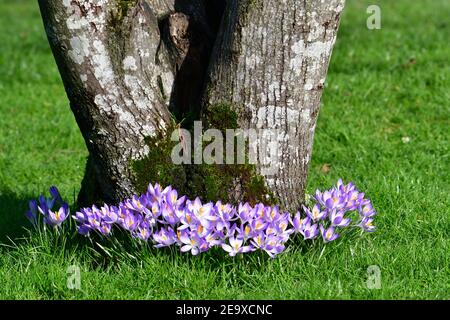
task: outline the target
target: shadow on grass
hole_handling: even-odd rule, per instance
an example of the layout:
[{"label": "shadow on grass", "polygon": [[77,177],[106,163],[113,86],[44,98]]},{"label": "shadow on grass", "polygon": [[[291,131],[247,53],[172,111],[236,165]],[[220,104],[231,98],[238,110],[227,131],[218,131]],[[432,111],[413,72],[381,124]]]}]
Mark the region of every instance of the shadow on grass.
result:
[{"label": "shadow on grass", "polygon": [[19,238],[26,234],[25,228],[32,226],[25,217],[25,213],[28,209],[28,200],[34,197],[30,196],[19,196],[12,192],[8,191],[0,193],[0,243],[10,242],[7,238],[14,239]]}]

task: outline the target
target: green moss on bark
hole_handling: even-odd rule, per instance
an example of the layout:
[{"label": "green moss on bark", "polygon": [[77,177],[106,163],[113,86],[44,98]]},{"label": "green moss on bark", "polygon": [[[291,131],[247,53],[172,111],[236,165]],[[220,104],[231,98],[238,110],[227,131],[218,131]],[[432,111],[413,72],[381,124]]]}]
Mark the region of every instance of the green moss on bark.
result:
[{"label": "green moss on bark", "polygon": [[[272,193],[267,189],[263,177],[257,174],[256,166],[248,163],[248,158],[245,164],[194,164],[176,165],[172,163],[171,156],[172,149],[179,143],[170,140],[171,133],[177,128],[173,126],[165,135],[161,134],[146,141],[150,151],[145,158],[132,163],[136,181],[136,187],[139,192],[144,192],[148,184],[157,182],[162,185],[172,185],[181,193],[187,195],[191,198],[199,197],[204,201],[215,201],[220,200],[233,203],[240,201],[247,201],[253,204],[260,202],[267,204],[273,204],[277,202]],[[223,103],[210,106],[204,113],[202,117],[205,130],[212,128],[219,129],[225,137],[225,129],[238,129],[238,116],[232,106]],[[202,150],[205,145],[203,142]]]},{"label": "green moss on bark", "polygon": [[138,1],[139,0],[118,0],[118,4],[117,7],[119,12],[118,13],[119,17],[123,18],[122,19],[127,16],[128,10],[129,10],[135,6]]},{"label": "green moss on bark", "polygon": [[[181,165],[173,164],[171,157],[172,148],[178,143],[170,140],[170,134],[166,135],[161,133],[154,137],[147,138],[145,142],[149,148],[149,153],[143,159],[131,162],[132,168],[134,175],[137,192],[145,192],[149,183],[158,183],[163,186],[171,185],[181,191],[183,191],[186,184],[186,176],[183,164]],[[171,133],[176,127],[172,127],[168,132]]]}]

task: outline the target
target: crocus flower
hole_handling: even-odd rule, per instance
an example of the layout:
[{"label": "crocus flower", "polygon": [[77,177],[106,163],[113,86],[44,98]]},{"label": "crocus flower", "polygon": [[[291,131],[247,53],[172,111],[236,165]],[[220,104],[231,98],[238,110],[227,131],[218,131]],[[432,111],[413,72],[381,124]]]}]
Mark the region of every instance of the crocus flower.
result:
[{"label": "crocus flower", "polygon": [[271,258],[275,258],[275,256],[281,253],[285,249],[284,240],[283,238],[275,236],[276,235],[270,235],[268,236],[267,236],[263,250],[267,252]]},{"label": "crocus flower", "polygon": [[257,233],[263,231],[268,225],[268,223],[264,220],[266,219],[260,218],[256,218],[250,222],[250,226],[253,231]]},{"label": "crocus flower", "polygon": [[60,226],[63,221],[65,221],[68,216],[70,211],[68,205],[64,203],[62,207],[57,211],[53,211],[49,209],[48,210],[46,215],[44,219],[47,224],[51,226],[56,226],[54,227]]},{"label": "crocus flower", "polygon": [[352,191],[355,190],[355,187],[353,183],[351,182],[346,185],[345,186],[342,180],[343,179],[339,179],[337,183],[337,189],[341,191],[343,193],[347,193]]},{"label": "crocus flower", "polygon": [[241,202],[238,207],[238,215],[242,222],[246,222],[250,220],[252,217],[252,209],[248,202],[243,204]]},{"label": "crocus flower", "polygon": [[152,184],[149,184],[147,191],[147,193],[148,197],[151,202],[160,202],[162,195],[162,191],[160,185],[156,183],[154,187]]},{"label": "crocus flower", "polygon": [[343,211],[339,211],[333,210],[330,215],[330,220],[333,226],[340,227],[345,227],[349,225],[351,221],[351,219],[349,218],[344,218],[344,213]]},{"label": "crocus flower", "polygon": [[208,243],[209,247],[217,246],[222,244],[225,236],[224,236],[223,232],[219,231],[209,231],[209,233],[204,236],[205,241]]},{"label": "crocus flower", "polygon": [[302,228],[299,232],[304,236],[304,239],[313,239],[317,237],[319,231],[317,225],[318,224],[311,224],[311,221],[310,221],[305,224],[304,225],[303,230]]},{"label": "crocus flower", "polygon": [[112,228],[110,223],[102,222],[99,227],[98,229],[101,234],[105,236],[106,236],[110,235]]},{"label": "crocus flower", "polygon": [[102,220],[103,220],[108,223],[114,223],[119,219],[118,214],[118,208],[113,206],[109,207],[109,206],[105,204],[100,210],[102,214]]},{"label": "crocus flower", "polygon": [[282,218],[278,221],[275,224],[276,233],[283,241],[287,241],[292,233],[294,232],[294,229],[288,229],[289,223],[288,217],[287,216],[283,218]]},{"label": "crocus flower", "polygon": [[163,219],[161,222],[164,224],[169,224],[173,226],[177,223],[178,223],[179,219],[175,212],[174,207],[167,203],[166,203],[162,205],[162,209],[161,211]]},{"label": "crocus flower", "polygon": [[249,252],[253,249],[252,248],[251,246],[243,246],[244,241],[241,239],[237,239],[233,237],[228,238],[229,244],[224,243],[221,245],[224,250],[229,253],[230,256],[234,256],[239,253],[244,253]]},{"label": "crocus flower", "polygon": [[77,226],[77,230],[79,234],[87,236],[90,233],[91,229],[88,225],[84,224],[80,224],[82,225]]},{"label": "crocus flower", "polygon": [[327,214],[327,210],[321,211],[321,207],[320,204],[315,204],[311,211],[306,207],[304,205],[303,208],[307,216],[310,217],[313,221],[317,221],[321,220],[325,218]]},{"label": "crocus flower", "polygon": [[87,224],[92,228],[90,229],[98,230],[99,232],[101,225],[102,221],[100,212],[96,206],[94,205],[92,208],[92,214],[88,216],[88,220]]},{"label": "crocus flower", "polygon": [[237,218],[235,217],[236,213],[236,210],[229,204],[224,204],[223,205],[221,201],[217,201],[214,207],[214,208],[217,218],[215,222],[215,229],[221,231],[225,229],[229,232],[230,224],[231,222],[236,220]]},{"label": "crocus flower", "polygon": [[324,228],[323,225],[320,225],[320,229],[322,237],[325,242],[328,242],[333,241],[339,237],[339,234],[335,233],[335,229],[333,226],[327,229]]},{"label": "crocus flower", "polygon": [[263,250],[267,253],[268,253],[270,257],[274,258],[275,256],[283,251],[285,247],[284,246],[282,239],[279,238],[273,235],[264,235],[263,233],[259,233],[258,235],[251,240],[251,244],[256,248]]},{"label": "crocus flower", "polygon": [[178,228],[178,230],[184,230],[188,228],[195,228],[200,222],[192,212],[186,208],[184,211],[184,214],[179,217],[181,224]]},{"label": "crocus flower", "polygon": [[254,247],[261,249],[263,249],[265,246],[266,235],[262,232],[260,232],[255,236],[254,236],[250,242]]},{"label": "crocus flower", "polygon": [[166,228],[161,228],[159,232],[155,233],[152,235],[153,239],[157,244],[154,246],[157,248],[166,247],[176,243],[177,241],[177,237],[175,233],[171,227]]},{"label": "crocus flower", "polygon": [[56,202],[58,202],[62,203],[63,201],[58,189],[57,188],[56,186],[51,186],[53,187],[50,187],[49,191],[51,195]]},{"label": "crocus flower", "polygon": [[198,236],[202,238],[206,236],[206,234],[208,234],[209,229],[205,228],[202,224],[199,224],[194,228],[191,227],[191,230],[196,232]]},{"label": "crocus flower", "polygon": [[31,200],[30,202],[29,200],[29,206],[30,210],[26,212],[25,216],[26,216],[28,220],[32,223],[33,226],[37,226],[37,221],[38,205],[36,201],[35,200]]},{"label": "crocus flower", "polygon": [[193,202],[189,201],[188,201],[187,205],[188,207],[195,216],[200,223],[205,227],[208,228],[211,226],[211,222],[216,220],[217,219],[214,215],[213,205],[212,203],[202,204],[199,198],[196,198]]},{"label": "crocus flower", "polygon": [[359,209],[360,213],[363,217],[371,217],[375,215],[376,213],[371,203],[369,203]]},{"label": "crocus flower", "polygon": [[368,232],[372,232],[375,231],[376,227],[373,224],[373,218],[369,217],[364,217],[359,225],[364,230]]},{"label": "crocus flower", "polygon": [[84,223],[88,222],[89,218],[93,214],[91,209],[89,208],[82,208],[81,210],[76,212],[75,216],[73,216],[73,219],[80,223]]},{"label": "crocus flower", "polygon": [[142,220],[142,216],[138,214],[134,214],[132,211],[128,210],[127,209],[123,223],[123,227],[127,230],[132,231],[137,227]]},{"label": "crocus flower", "polygon": [[251,226],[247,223],[243,223],[239,228],[236,227],[237,234],[237,238],[245,240],[252,237],[254,233],[254,232]]},{"label": "crocus flower", "polygon": [[165,196],[165,200],[172,208],[176,209],[182,206],[184,203],[186,199],[186,196],[184,196],[180,198],[178,198],[178,194],[177,190],[173,189],[170,189]]},{"label": "crocus flower", "polygon": [[136,237],[144,241],[147,241],[151,235],[151,232],[149,224],[146,222],[144,221],[139,224],[139,226],[135,229],[135,233]]},{"label": "crocus flower", "polygon": [[135,195],[132,199],[128,200],[125,202],[125,206],[129,209],[142,214],[145,215],[151,215],[152,213],[149,208],[147,208],[148,203],[148,199],[146,195],[142,195],[139,197]]},{"label": "crocus flower", "polygon": [[265,210],[265,215],[266,221],[271,222],[278,221],[276,220],[280,219],[280,215],[279,210],[277,206],[273,206],[275,207],[266,207]]},{"label": "crocus flower", "polygon": [[330,210],[334,209],[338,209],[342,208],[345,204],[345,197],[341,195],[338,191],[334,190],[330,192],[328,191],[324,192],[323,197],[323,203],[324,201],[326,207]]},{"label": "crocus flower", "polygon": [[296,232],[303,232],[305,225],[311,221],[311,218],[309,217],[302,218],[300,214],[300,212],[297,212],[293,219],[292,218],[291,223],[294,227]]},{"label": "crocus flower", "polygon": [[198,235],[195,231],[189,233],[185,231],[182,231],[179,235],[179,239],[182,243],[181,251],[186,252],[191,251],[192,255],[197,255],[202,251],[200,250],[205,250],[207,247],[207,243],[200,237]]},{"label": "crocus flower", "polygon": [[50,198],[48,199],[46,198],[42,195],[40,195],[38,199],[39,199],[39,202],[38,209],[42,214],[46,215],[46,212],[53,207],[55,200],[54,198]]}]

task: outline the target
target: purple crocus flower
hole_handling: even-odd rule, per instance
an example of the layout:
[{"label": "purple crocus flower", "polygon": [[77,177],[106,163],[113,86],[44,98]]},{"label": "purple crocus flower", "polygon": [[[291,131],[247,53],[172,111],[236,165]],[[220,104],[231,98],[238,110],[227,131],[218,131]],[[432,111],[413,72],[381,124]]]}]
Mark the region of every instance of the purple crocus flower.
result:
[{"label": "purple crocus flower", "polygon": [[223,232],[219,231],[210,231],[209,233],[204,236],[205,241],[208,243],[209,247],[217,246],[222,244],[223,242],[224,236]]},{"label": "purple crocus flower", "polygon": [[242,223],[239,228],[236,227],[237,234],[237,238],[241,239],[246,240],[249,238],[253,237],[254,231],[251,226],[247,223]]},{"label": "purple crocus flower", "polygon": [[263,232],[259,232],[256,236],[253,237],[251,241],[250,241],[253,246],[257,248],[262,249],[265,247],[266,237],[266,236]]},{"label": "purple crocus flower", "polygon": [[49,209],[48,210],[45,216],[44,220],[48,225],[56,227],[61,225],[61,223],[65,221],[68,216],[70,211],[68,206],[65,202],[58,211],[53,211]]},{"label": "purple crocus flower", "polygon": [[259,203],[254,206],[254,207],[250,212],[250,216],[252,219],[261,218],[265,218],[267,209],[268,210],[270,213],[271,209],[268,209],[261,203]]},{"label": "purple crocus flower", "polygon": [[149,184],[147,191],[147,195],[149,199],[149,201],[154,202],[160,202],[162,195],[162,191],[160,186],[157,182],[154,187],[152,184]]},{"label": "purple crocus flower", "polygon": [[311,224],[311,221],[308,221],[304,226],[299,232],[304,236],[304,239],[312,239],[316,238],[319,232],[317,224]]},{"label": "purple crocus flower", "polygon": [[276,206],[272,207],[266,207],[265,210],[265,217],[266,221],[270,222],[274,222],[278,220],[281,216],[279,210],[280,209]]},{"label": "purple crocus flower", "polygon": [[276,233],[283,241],[287,241],[292,233],[294,232],[294,229],[288,229],[289,223],[289,214],[286,214],[286,216],[282,216],[275,224]]},{"label": "purple crocus flower", "polygon": [[307,216],[311,218],[313,221],[317,221],[322,220],[326,217],[327,213],[327,210],[321,211],[321,207],[320,204],[315,204],[311,211],[306,207],[304,205],[303,208]]},{"label": "purple crocus flower", "polygon": [[197,255],[201,252],[207,250],[208,246],[207,242],[205,240],[198,236],[198,234],[194,231],[189,233],[185,231],[183,231],[179,233],[179,239],[183,245],[182,244],[181,250],[182,252],[186,252],[191,251],[192,255]]},{"label": "purple crocus flower", "polygon": [[[39,203],[33,200],[29,204],[30,210],[26,213],[26,217],[32,222],[35,226],[37,222],[37,211],[44,216],[44,223],[54,227],[60,226],[63,221],[65,221],[69,214],[68,204],[63,202],[57,188],[53,186],[49,190],[52,196],[51,198],[47,199],[43,195],[39,196]],[[53,205],[54,207],[56,201],[62,206],[57,210],[53,210]]]},{"label": "purple crocus flower", "polygon": [[216,230],[221,231],[225,229],[229,232],[230,226],[230,222],[237,220],[236,215],[236,210],[229,204],[222,204],[222,201],[217,201],[213,209],[217,217],[216,221],[215,222],[215,226]]},{"label": "purple crocus flower", "polygon": [[347,193],[352,191],[356,189],[353,183],[351,182],[346,185],[345,186],[342,180],[343,179],[339,179],[337,183],[337,189],[343,193]]},{"label": "purple crocus flower", "polygon": [[377,214],[376,213],[371,203],[369,203],[359,209],[360,213],[363,217],[372,217]]},{"label": "purple crocus flower", "polygon": [[170,189],[165,196],[165,200],[171,207],[175,209],[179,208],[183,205],[186,200],[186,196],[184,196],[180,198],[178,198],[178,194],[177,190],[173,189]]},{"label": "purple crocus flower", "polygon": [[127,200],[124,205],[129,209],[142,214],[145,215],[152,215],[152,213],[147,207],[148,203],[148,199],[146,195],[142,195],[139,197],[135,195],[136,196],[133,196],[131,200]]},{"label": "purple crocus flower", "polygon": [[181,225],[176,229],[180,230],[184,230],[188,228],[195,228],[200,223],[199,221],[193,213],[186,208],[185,207],[184,214],[185,215],[181,215],[179,219],[181,223]]},{"label": "purple crocus flower", "polygon": [[268,223],[265,229],[265,234],[268,235],[276,234],[277,232],[277,228],[275,224],[276,223]]},{"label": "purple crocus flower", "polygon": [[199,237],[203,238],[208,234],[209,230],[210,229],[205,228],[202,224],[199,224],[195,226],[195,228],[194,229],[191,225],[191,231],[195,231]]},{"label": "purple crocus flower", "polygon": [[364,230],[368,232],[372,232],[375,231],[376,227],[373,224],[373,218],[369,217],[364,217],[359,225]]},{"label": "purple crocus flower", "polygon": [[[337,227],[346,227],[351,223],[351,219],[344,216],[348,211],[359,210],[361,220],[358,226],[369,232],[374,231],[373,218],[376,213],[370,201],[364,197],[364,193],[360,193],[352,183],[345,185],[340,179],[334,188],[324,192],[317,190],[314,198],[316,202],[311,209],[304,207],[305,216],[303,219],[299,211],[292,219],[288,213],[282,213],[277,206],[269,206],[259,203],[253,207],[248,203],[242,203],[237,207],[221,202],[203,204],[198,197],[194,201],[186,200],[186,195],[179,198],[178,191],[169,186],[163,190],[159,184],[150,185],[144,195],[135,195],[119,204],[118,207],[105,205],[99,208],[95,207],[80,209],[74,216],[79,234],[88,235],[94,229],[98,235],[110,236],[114,226],[127,230],[134,237],[145,241],[152,240],[157,248],[178,244],[183,252],[191,251],[193,256],[219,245],[232,256],[260,249],[274,257],[285,249],[285,245],[294,231],[303,235],[304,239],[315,239],[320,232],[325,242],[333,241],[340,235],[335,232]],[[37,223],[37,211],[43,215],[45,223],[54,226],[60,226],[69,214],[68,205],[63,202],[56,187],[50,188],[51,199],[39,196],[39,201],[29,201],[30,210],[25,214],[32,223]],[[55,211],[52,206],[62,204],[61,208]],[[321,224],[319,229],[319,221],[329,221]],[[328,228],[323,224],[327,223]]]},{"label": "purple crocus flower", "polygon": [[91,227],[90,228],[95,230],[100,231],[102,221],[101,216],[101,211],[94,205],[92,208],[92,214],[88,216],[88,220],[87,224]]},{"label": "purple crocus flower", "polygon": [[80,224],[82,225],[77,226],[77,230],[79,234],[86,236],[88,236],[91,230],[92,230],[89,226],[85,224]]},{"label": "purple crocus flower", "polygon": [[45,216],[47,214],[48,210],[52,209],[53,206],[55,201],[53,198],[47,199],[42,195],[40,195],[38,199],[39,201],[38,207],[38,211]]},{"label": "purple crocus flower", "polygon": [[154,246],[157,248],[166,247],[171,245],[177,243],[177,236],[171,227],[166,228],[161,228],[159,232],[155,233],[152,235],[153,239],[157,244]]},{"label": "purple crocus flower", "polygon": [[134,231],[137,238],[142,239],[140,240],[146,241],[150,238],[151,234],[151,230],[149,224],[146,222],[144,221],[139,224]]},{"label": "purple crocus flower", "polygon": [[257,233],[262,231],[266,229],[268,225],[268,223],[262,218],[257,218],[253,220],[250,223],[251,230],[252,230]]},{"label": "purple crocus flower", "polygon": [[118,208],[113,206],[109,207],[109,206],[105,204],[104,206],[100,208],[101,214],[101,218],[106,222],[111,224],[117,222],[119,218],[118,213]]},{"label": "purple crocus flower", "polygon": [[162,205],[162,209],[161,211],[163,219],[161,222],[164,224],[169,224],[173,226],[180,221],[174,209],[174,207],[167,203],[166,203]]},{"label": "purple crocus flower", "polygon": [[273,258],[284,250],[285,248],[283,241],[283,239],[274,235],[268,235],[263,238],[261,235],[258,235],[253,243],[255,246],[265,251],[272,258]]},{"label": "purple crocus flower", "polygon": [[240,203],[237,210],[239,218],[240,218],[242,222],[248,222],[252,217],[252,209],[249,203],[243,203],[245,204]]},{"label": "purple crocus flower", "polygon": [[98,230],[102,235],[107,236],[111,234],[112,226],[110,223],[102,222],[101,222],[99,227]]},{"label": "purple crocus flower", "polygon": [[75,215],[74,217],[73,215],[73,219],[80,223],[84,223],[88,222],[89,218],[93,214],[91,209],[89,208],[83,208],[79,210],[81,211],[77,211]]},{"label": "purple crocus flower", "polygon": [[59,191],[56,186],[51,186],[53,187],[50,187],[49,191],[51,195],[56,202],[62,203],[65,201],[63,201]]},{"label": "purple crocus flower", "polygon": [[361,202],[362,201],[364,200],[364,193],[360,193],[356,190],[354,190],[347,193],[346,192],[347,199],[347,203],[345,207],[349,210],[355,210]]},{"label": "purple crocus flower", "polygon": [[250,246],[243,246],[244,242],[242,239],[238,239],[231,236],[228,240],[229,244],[224,243],[221,245],[223,249],[224,250],[229,253],[230,256],[234,256],[239,253],[244,253],[252,251],[252,247]]},{"label": "purple crocus flower", "polygon": [[135,214],[130,210],[126,210],[125,213],[125,217],[123,221],[123,226],[126,230],[133,231],[134,231],[139,224],[142,220],[142,216],[139,214]]},{"label": "purple crocus flower", "polygon": [[325,242],[329,242],[333,241],[339,237],[339,234],[335,233],[335,229],[333,226],[327,229],[324,228],[323,225],[320,225],[320,229],[322,237],[324,241]]},{"label": "purple crocus flower", "polygon": [[188,201],[187,205],[189,209],[194,215],[199,222],[205,227],[208,228],[210,227],[212,223],[211,222],[216,220],[217,218],[214,214],[213,205],[212,203],[202,204],[199,198],[197,198],[192,202]]},{"label": "purple crocus flower", "polygon": [[291,223],[294,227],[297,232],[303,232],[304,229],[306,224],[311,222],[311,218],[309,217],[302,218],[299,212],[297,212],[293,219],[292,218]]},{"label": "purple crocus flower", "polygon": [[30,210],[26,212],[25,216],[26,216],[28,220],[32,223],[33,226],[37,226],[37,221],[38,205],[36,201],[34,200],[30,200],[29,202],[29,206]]},{"label": "purple crocus flower", "polygon": [[325,203],[325,207],[330,210],[334,209],[338,209],[342,208],[345,204],[345,197],[340,194],[337,190],[334,190],[330,192],[328,191],[324,192],[323,197],[323,202]]},{"label": "purple crocus flower", "polygon": [[349,218],[344,218],[344,213],[343,211],[339,211],[333,210],[330,215],[330,220],[333,226],[340,227],[345,227],[349,225],[351,221],[351,219]]}]

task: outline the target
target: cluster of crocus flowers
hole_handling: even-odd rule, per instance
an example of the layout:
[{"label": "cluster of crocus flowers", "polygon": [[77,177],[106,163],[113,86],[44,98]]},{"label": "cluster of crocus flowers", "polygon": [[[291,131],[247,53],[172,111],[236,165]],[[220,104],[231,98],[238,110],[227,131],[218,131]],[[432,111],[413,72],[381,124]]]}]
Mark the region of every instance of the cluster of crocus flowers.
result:
[{"label": "cluster of crocus flowers", "polygon": [[[54,185],[49,190],[51,197],[47,198],[42,195],[39,196],[38,201],[32,199],[29,203],[29,209],[26,213],[26,216],[35,227],[38,223],[39,216],[42,216],[45,224],[53,227],[57,227],[61,225],[68,217],[70,212],[69,207],[67,203],[63,201],[58,190]],[[52,209],[55,207],[60,207],[56,210]]]},{"label": "cluster of crocus flowers", "polygon": [[[109,237],[114,235],[115,230],[124,230],[140,241],[150,242],[157,248],[172,246],[178,246],[182,252],[189,252],[196,255],[215,247],[221,248],[231,256],[261,250],[273,258],[284,250],[287,242],[293,235],[298,234],[306,240],[320,237],[325,242],[330,242],[339,238],[339,229],[355,225],[370,233],[376,229],[372,224],[375,213],[370,200],[366,199],[364,193],[360,193],[352,183],[345,185],[340,179],[336,186],[324,192],[317,191],[313,199],[314,205],[310,208],[304,207],[292,217],[290,213],[281,211],[278,206],[266,206],[260,203],[253,206],[246,202],[235,206],[220,201],[203,203],[200,199],[190,200],[183,196],[179,197],[178,192],[170,186],[164,189],[158,184],[148,186],[147,192],[139,196],[135,195],[116,206],[108,206],[85,208],[78,211],[73,217],[77,223],[78,233],[88,236],[94,233]],[[347,216],[349,211],[357,211],[359,218],[353,223],[352,218]],[[54,225],[52,219],[46,219],[46,223]]]}]

